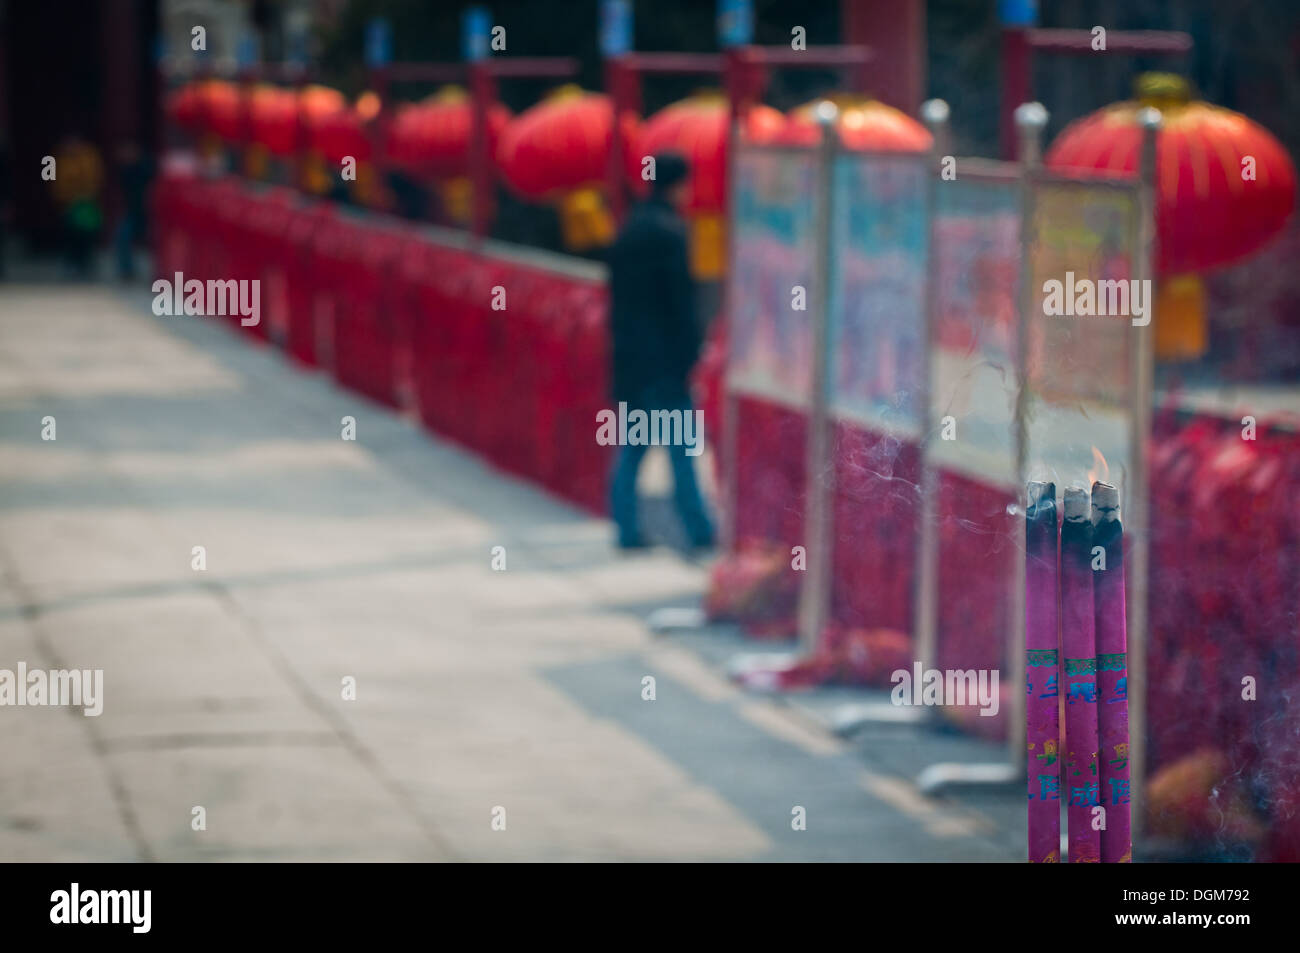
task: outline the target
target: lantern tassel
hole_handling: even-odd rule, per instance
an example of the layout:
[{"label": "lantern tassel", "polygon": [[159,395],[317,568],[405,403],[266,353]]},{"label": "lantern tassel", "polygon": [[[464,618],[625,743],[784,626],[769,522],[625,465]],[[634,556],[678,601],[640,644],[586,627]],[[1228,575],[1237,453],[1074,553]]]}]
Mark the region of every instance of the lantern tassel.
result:
[{"label": "lantern tassel", "polygon": [[726,268],[725,220],[720,213],[702,213],[692,216],[690,242],[691,270],[696,278],[702,280],[718,280],[725,274]]},{"label": "lantern tassel", "polygon": [[471,180],[465,176],[459,176],[438,183],[437,188],[443,210],[449,220],[458,225],[465,225],[470,221],[472,210],[473,189]]},{"label": "lantern tassel", "polygon": [[1193,274],[1181,274],[1160,281],[1157,296],[1154,345],[1156,359],[1164,361],[1192,360],[1201,357],[1209,346],[1205,308],[1205,288],[1200,276]]},{"label": "lantern tassel", "polygon": [[607,245],[613,240],[615,229],[613,219],[599,190],[592,187],[585,187],[568,192],[560,199],[559,208],[563,238],[566,247],[575,252]]}]

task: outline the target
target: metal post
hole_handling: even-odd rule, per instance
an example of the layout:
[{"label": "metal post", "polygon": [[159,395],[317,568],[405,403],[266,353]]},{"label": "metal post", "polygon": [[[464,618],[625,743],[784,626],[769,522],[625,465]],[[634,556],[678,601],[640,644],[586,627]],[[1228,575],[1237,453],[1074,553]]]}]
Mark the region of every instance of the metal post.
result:
[{"label": "metal post", "polygon": [[[1025,556],[1023,543],[1025,538],[1025,507],[1022,495],[1026,477],[1028,444],[1027,430],[1028,330],[1028,315],[1034,301],[1032,258],[1037,236],[1033,233],[1034,209],[1034,183],[1042,162],[1042,135],[1049,118],[1047,110],[1036,101],[1017,107],[1014,117],[1018,133],[1022,188],[1021,265],[1018,310],[1017,356],[1018,384],[1015,427],[1016,463],[1013,486],[1021,505],[1016,508],[1012,529],[1015,556],[1013,582],[1008,608],[1011,637],[1009,664],[1013,685],[1020,686],[1025,682]],[[1026,754],[1024,739],[1026,727],[1025,693],[1017,689],[1014,693],[1009,731],[1012,756],[1018,775],[1023,773]]]},{"label": "metal post", "polygon": [[726,153],[727,211],[725,236],[727,267],[721,312],[728,318],[726,367],[723,383],[722,486],[720,490],[724,501],[720,537],[724,552],[734,552],[737,542],[737,521],[739,489],[739,401],[728,383],[735,338],[730,308],[735,300],[729,286],[735,275],[736,171],[743,143],[743,122],[746,110],[746,68],[738,48],[734,47],[725,51],[723,59],[723,81],[729,103],[728,136]]},{"label": "metal post", "polygon": [[732,115],[728,121],[727,178],[727,228],[725,237],[727,266],[723,293],[722,312],[728,322],[722,386],[722,425],[721,460],[719,493],[723,502],[720,525],[720,543],[722,553],[734,553],[737,540],[736,531],[739,483],[738,470],[738,401],[731,388],[729,380],[735,337],[730,308],[735,299],[729,288],[736,274],[735,261],[735,236],[737,176],[736,172],[743,143],[739,119]]},{"label": "metal post", "polygon": [[834,494],[834,468],[830,445],[830,425],[827,409],[827,382],[831,253],[831,198],[834,157],[838,141],[836,122],[838,111],[832,102],[826,101],[817,106],[817,120],[821,128],[815,218],[815,235],[812,287],[808,290],[812,305],[809,314],[812,325],[812,377],[807,419],[805,529],[807,576],[800,592],[798,621],[801,652],[809,655],[815,648],[827,615],[832,576],[833,541],[830,534],[830,507]]},{"label": "metal post", "polygon": [[[1025,678],[1024,580],[1024,505],[1018,505],[1010,532],[1011,551],[1016,553],[1007,601],[1009,614],[1007,643],[1009,678],[1014,689],[1011,694],[1006,761],[981,765],[939,764],[925,769],[918,779],[918,785],[924,793],[934,793],[951,785],[1024,785],[1025,695],[1020,688]],[[1033,301],[1031,258],[1035,237],[1031,232],[1033,217],[1033,183],[1041,163],[1041,135],[1049,117],[1046,110],[1039,102],[1024,103],[1015,110],[1015,121],[1020,140],[1022,205],[1021,242],[1021,268],[1018,299],[1017,366],[1018,386],[1013,434],[1016,447],[1016,466],[1012,484],[1018,488],[1023,486],[1026,460],[1027,344],[1028,313]]]},{"label": "metal post", "polygon": [[[1130,746],[1129,751],[1131,824],[1134,841],[1139,837],[1143,819],[1142,808],[1146,766],[1146,682],[1148,629],[1149,515],[1149,476],[1147,452],[1151,431],[1153,376],[1153,341],[1156,295],[1151,295],[1150,323],[1130,329],[1136,335],[1130,364],[1133,417],[1131,422],[1128,499],[1124,503],[1127,583],[1126,610]],[[1155,281],[1154,269],[1157,239],[1155,217],[1156,189],[1156,145],[1163,118],[1157,109],[1145,106],[1137,116],[1143,131],[1138,188],[1137,252],[1134,278]]]},{"label": "metal post", "polygon": [[[938,600],[937,473],[927,460],[934,422],[932,414],[933,384],[932,380],[936,337],[935,295],[932,282],[927,282],[925,296],[925,339],[921,403],[923,418],[919,451],[921,460],[918,547],[915,575],[913,615],[917,654],[924,672],[937,666],[937,604]],[[942,156],[946,153],[950,110],[947,103],[940,99],[931,99],[922,104],[922,116],[933,137],[930,159],[930,174],[927,181],[927,255],[932,263],[935,259],[933,251],[937,213],[937,194]]]}]

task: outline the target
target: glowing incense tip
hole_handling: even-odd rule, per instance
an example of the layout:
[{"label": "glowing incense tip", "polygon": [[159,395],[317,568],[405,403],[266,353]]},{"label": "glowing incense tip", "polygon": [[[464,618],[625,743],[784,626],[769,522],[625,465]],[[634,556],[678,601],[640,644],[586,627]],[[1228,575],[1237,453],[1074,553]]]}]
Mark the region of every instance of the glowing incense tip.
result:
[{"label": "glowing incense tip", "polygon": [[1090,520],[1090,503],[1088,490],[1081,487],[1067,487],[1064,491],[1064,518],[1066,522],[1083,522]]},{"label": "glowing incense tip", "polygon": [[1091,518],[1094,526],[1100,523],[1114,521],[1120,519],[1120,503],[1118,490],[1115,486],[1101,482],[1096,482],[1092,485],[1091,508]]}]

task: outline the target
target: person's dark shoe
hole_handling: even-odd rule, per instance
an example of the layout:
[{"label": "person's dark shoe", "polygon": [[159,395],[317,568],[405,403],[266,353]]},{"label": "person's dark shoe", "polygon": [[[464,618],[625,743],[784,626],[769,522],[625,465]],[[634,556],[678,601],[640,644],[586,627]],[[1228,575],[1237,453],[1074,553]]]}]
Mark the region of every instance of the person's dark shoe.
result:
[{"label": "person's dark shoe", "polygon": [[616,541],[616,547],[620,552],[629,553],[639,552],[647,550],[652,547],[642,538],[623,539],[621,538]]},{"label": "person's dark shoe", "polygon": [[715,533],[710,529],[707,533],[692,536],[689,541],[689,550],[694,553],[706,554],[714,549],[716,545]]},{"label": "person's dark shoe", "polygon": [[716,553],[715,545],[711,542],[706,544],[691,544],[684,554],[685,558],[693,562],[705,562],[712,558]]}]

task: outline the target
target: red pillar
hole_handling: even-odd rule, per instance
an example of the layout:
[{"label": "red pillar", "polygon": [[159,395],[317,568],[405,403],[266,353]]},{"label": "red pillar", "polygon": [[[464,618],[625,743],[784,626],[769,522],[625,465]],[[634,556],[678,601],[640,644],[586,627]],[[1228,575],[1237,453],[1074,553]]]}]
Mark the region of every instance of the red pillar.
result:
[{"label": "red pillar", "polygon": [[1032,57],[1027,28],[1022,26],[1006,26],[1002,28],[1001,47],[1001,90],[999,125],[1001,153],[1004,159],[1014,161],[1018,157],[1019,137],[1015,126],[1014,111],[1018,106],[1032,100]]},{"label": "red pillar", "polygon": [[866,90],[876,98],[913,116],[918,115],[919,107],[926,95],[926,31],[925,0],[841,0],[841,30],[843,43],[871,47],[873,58],[866,68]]},{"label": "red pillar", "polygon": [[637,72],[615,57],[605,60],[605,84],[613,107],[612,137],[606,183],[611,213],[616,223],[622,223],[625,216],[627,201],[625,181],[626,172],[622,161],[625,145],[622,141],[620,117],[629,111],[639,115],[641,111],[640,77]]},{"label": "red pillar", "polygon": [[470,175],[472,186],[472,209],[471,232],[475,238],[481,239],[487,236],[494,213],[493,181],[487,122],[489,109],[496,98],[496,80],[486,62],[475,62],[469,66],[469,81],[474,108],[470,150]]}]

